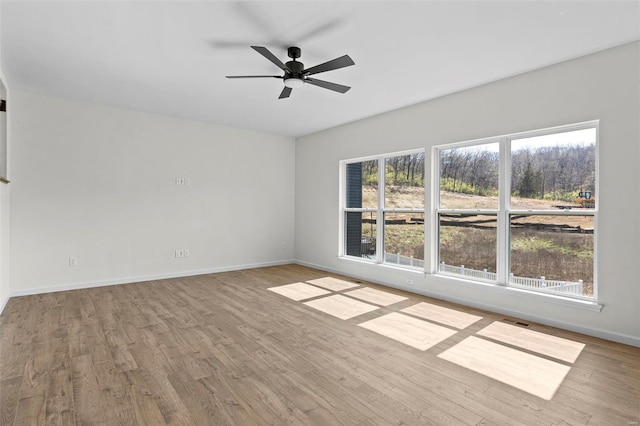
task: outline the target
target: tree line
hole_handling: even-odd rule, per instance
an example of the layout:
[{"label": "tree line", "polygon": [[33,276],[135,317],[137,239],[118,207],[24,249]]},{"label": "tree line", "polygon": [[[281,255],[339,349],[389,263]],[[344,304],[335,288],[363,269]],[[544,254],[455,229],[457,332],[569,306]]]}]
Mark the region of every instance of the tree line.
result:
[{"label": "tree line", "polygon": [[469,149],[462,149],[450,149],[441,152],[440,163],[441,188],[448,191],[468,193],[478,195],[498,195],[499,163],[499,153],[485,150]]},{"label": "tree line", "polygon": [[[385,181],[387,185],[406,186],[424,186],[424,181],[425,159],[424,153],[417,153],[415,154],[391,157],[385,160]],[[370,161],[364,161],[362,165],[363,183],[370,185],[378,184],[378,160],[372,160]]]},{"label": "tree line", "polygon": [[577,191],[593,191],[595,187],[595,144],[590,145],[567,145],[520,150],[512,155],[512,173],[511,180],[512,192],[516,195],[527,198],[572,199]]},{"label": "tree line", "polygon": [[[595,145],[564,145],[522,149],[511,153],[511,189],[513,195],[521,197],[560,200],[571,200],[577,191],[593,191],[595,184]],[[440,163],[441,189],[485,196],[498,194],[499,162],[499,152],[470,148],[461,148],[441,151]]]}]

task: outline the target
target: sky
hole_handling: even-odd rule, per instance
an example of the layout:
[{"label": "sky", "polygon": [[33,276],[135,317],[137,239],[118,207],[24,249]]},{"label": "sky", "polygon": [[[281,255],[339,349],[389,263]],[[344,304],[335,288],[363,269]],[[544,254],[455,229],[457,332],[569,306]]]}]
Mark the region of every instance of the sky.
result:
[{"label": "sky", "polygon": [[542,147],[548,147],[565,145],[582,146],[588,146],[596,143],[596,128],[589,128],[580,130],[546,135],[512,140],[512,150],[513,152],[524,149],[530,148],[534,149]]},{"label": "sky", "polygon": [[[525,149],[538,149],[544,147],[550,147],[567,145],[578,146],[588,146],[596,143],[596,128],[588,128],[579,130],[563,132],[531,137],[516,139],[512,139],[511,144],[512,152],[516,152]],[[465,147],[457,148],[472,151],[479,151],[499,152],[499,142],[494,143],[490,143]]]}]

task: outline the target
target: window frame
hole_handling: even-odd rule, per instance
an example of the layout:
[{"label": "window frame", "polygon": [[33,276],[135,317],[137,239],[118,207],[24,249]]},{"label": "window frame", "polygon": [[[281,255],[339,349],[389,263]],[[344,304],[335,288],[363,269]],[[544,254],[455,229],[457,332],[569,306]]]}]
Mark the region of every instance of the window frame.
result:
[{"label": "window frame", "polygon": [[[362,157],[340,161],[340,183],[339,222],[340,234],[338,252],[340,258],[374,264],[400,268],[404,270],[424,272],[428,266],[426,251],[427,245],[426,241],[427,215],[426,187],[427,183],[426,174],[426,168],[428,159],[424,148],[415,149]],[[423,189],[425,193],[425,201],[422,209],[400,208],[386,208],[385,203],[386,173],[386,159],[408,155],[423,154],[425,158],[424,184]],[[385,228],[385,215],[390,213],[416,213],[424,215],[423,234],[423,244],[425,251],[425,257],[422,268],[405,265],[385,262],[384,232]],[[362,208],[346,207],[347,164],[376,160],[378,164],[378,187],[377,191],[378,201],[376,208]],[[348,255],[345,246],[347,229],[345,220],[347,213],[376,213],[376,256],[372,259]]]},{"label": "window frame", "polygon": [[[584,122],[498,136],[440,145],[432,147],[432,189],[433,193],[432,226],[434,234],[432,240],[431,273],[475,282],[489,283],[508,288],[532,292],[538,294],[546,294],[597,303],[598,298],[597,261],[599,196],[596,197],[594,209],[561,209],[555,210],[511,209],[511,141],[519,139],[549,135],[587,129],[595,129],[595,172],[594,193],[599,194],[599,119]],[[593,238],[593,296],[586,296],[560,293],[542,289],[527,289],[510,283],[511,232],[510,217],[518,214],[530,216],[541,215],[566,216],[593,216],[594,229]],[[498,209],[452,209],[440,208],[440,153],[445,150],[490,144],[499,143],[499,177],[498,181],[499,199]],[[486,280],[459,274],[440,271],[440,216],[442,214],[497,214],[496,280]]]}]

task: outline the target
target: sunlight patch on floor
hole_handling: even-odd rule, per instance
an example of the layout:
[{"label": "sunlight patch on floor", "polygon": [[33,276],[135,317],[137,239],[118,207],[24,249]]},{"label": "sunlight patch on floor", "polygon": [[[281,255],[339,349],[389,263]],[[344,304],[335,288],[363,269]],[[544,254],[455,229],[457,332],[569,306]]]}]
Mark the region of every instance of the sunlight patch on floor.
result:
[{"label": "sunlight patch on floor", "polygon": [[276,287],[267,288],[271,291],[296,301],[304,300],[323,295],[330,294],[329,291],[304,283],[295,283]]},{"label": "sunlight patch on floor", "polygon": [[420,350],[426,350],[455,334],[457,331],[434,324],[399,313],[391,313],[360,324],[359,326],[367,329]]},{"label": "sunlight patch on floor", "polygon": [[335,291],[339,291],[351,288],[357,287],[360,285],[332,277],[324,277],[317,279],[307,281],[308,283],[325,288],[329,290]]},{"label": "sunlight patch on floor", "polygon": [[422,302],[401,310],[403,312],[460,329],[463,329],[480,320],[482,317],[428,303]]},{"label": "sunlight patch on floor", "polygon": [[571,363],[575,362],[585,345],[585,344],[542,333],[512,325],[507,324],[500,322],[495,322],[476,333],[479,335],[528,350]]},{"label": "sunlight patch on floor", "polygon": [[470,336],[437,356],[441,358],[546,400],[551,400],[571,367],[476,337]]},{"label": "sunlight patch on floor", "polygon": [[367,302],[373,303],[378,305],[387,306],[397,303],[401,301],[407,300],[408,298],[394,294],[371,288],[366,287],[364,288],[354,290],[344,293],[346,295],[357,298],[363,300]]},{"label": "sunlight patch on floor", "polygon": [[338,294],[331,296],[325,297],[306,302],[304,304],[325,313],[344,320],[348,319],[379,309],[379,307],[362,302]]}]

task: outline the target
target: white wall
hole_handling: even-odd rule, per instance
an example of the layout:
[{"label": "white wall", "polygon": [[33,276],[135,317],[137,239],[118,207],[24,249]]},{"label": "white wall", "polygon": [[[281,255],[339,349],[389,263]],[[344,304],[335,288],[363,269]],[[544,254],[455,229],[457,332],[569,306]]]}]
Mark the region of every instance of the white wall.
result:
[{"label": "white wall", "polygon": [[10,296],[9,277],[9,228],[10,185],[0,183],[0,314],[1,314]]},{"label": "white wall", "polygon": [[[401,288],[482,307],[625,342],[640,345],[640,232],[638,216],[640,209],[640,154],[639,105],[640,93],[639,42],[584,57],[325,131],[298,139],[296,149],[296,257],[299,262]],[[422,147],[428,148],[439,144],[468,140],[585,121],[600,118],[599,187],[600,212],[598,219],[597,241],[599,302],[605,307],[599,312],[553,302],[539,295],[529,296],[503,289],[435,276],[411,273],[337,258],[338,244],[338,222],[339,160]],[[408,278],[415,280],[412,287],[405,285]]]},{"label": "white wall", "polygon": [[[1,315],[8,301],[10,292],[9,285],[8,269],[9,249],[9,216],[10,208],[9,204],[10,196],[10,189],[9,185],[0,183],[0,313]],[[0,79],[3,83],[8,93],[8,84],[2,72],[1,53],[0,55]],[[0,2],[0,18],[2,13],[2,2]],[[0,35],[0,54],[2,45],[1,40],[1,32]]]},{"label": "white wall", "polygon": [[[12,150],[11,155],[11,251],[10,270],[11,294],[16,295],[163,277],[177,276],[288,262],[294,255],[294,177],[295,141],[289,138],[50,97],[14,90],[11,101]],[[190,249],[190,257],[174,258],[175,249]],[[190,186],[176,186],[175,177],[189,177]],[[78,257],[78,266],[69,267],[70,256]]]},{"label": "white wall", "polygon": [[[10,184],[5,184],[0,182],[0,315],[8,301],[10,296],[9,277],[9,236],[10,232],[9,228],[10,224]],[[2,81],[6,92],[2,96],[9,95],[9,88],[0,68],[0,81]],[[9,139],[6,144],[9,145]]]},{"label": "white wall", "polygon": [[0,183],[0,314],[1,314],[8,301],[10,296],[9,277],[9,215],[10,189],[9,185]]}]

